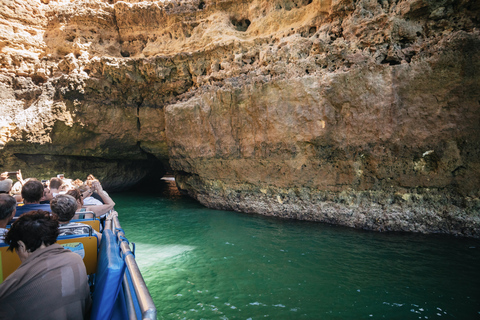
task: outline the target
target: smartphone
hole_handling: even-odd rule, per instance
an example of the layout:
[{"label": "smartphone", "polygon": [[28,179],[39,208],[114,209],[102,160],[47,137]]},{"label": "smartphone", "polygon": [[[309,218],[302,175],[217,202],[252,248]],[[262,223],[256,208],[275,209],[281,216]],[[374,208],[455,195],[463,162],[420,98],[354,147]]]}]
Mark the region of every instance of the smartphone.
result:
[{"label": "smartphone", "polygon": [[18,172],[16,171],[14,172],[8,172],[8,175],[17,175]]}]

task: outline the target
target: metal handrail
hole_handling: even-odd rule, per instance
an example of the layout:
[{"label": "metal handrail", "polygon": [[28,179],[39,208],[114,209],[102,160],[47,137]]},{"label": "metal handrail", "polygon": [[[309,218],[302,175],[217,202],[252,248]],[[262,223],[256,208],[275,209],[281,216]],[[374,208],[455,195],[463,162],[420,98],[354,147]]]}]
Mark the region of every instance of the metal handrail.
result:
[{"label": "metal handrail", "polygon": [[132,293],[128,281],[127,273],[124,273],[123,280],[123,287],[125,291],[125,300],[127,308],[128,315],[128,319],[137,319],[136,317],[136,313],[132,297]]},{"label": "metal handrail", "polygon": [[[153,300],[141,274],[133,254],[131,251],[127,241],[121,238],[126,238],[119,221],[118,216],[114,216],[110,220],[108,217],[105,223],[105,228],[111,229],[113,231],[118,230],[117,236],[120,240],[120,247],[125,258],[126,266],[128,269],[141,311],[142,315],[142,319],[149,319],[153,320],[156,319],[156,308],[153,302]],[[133,301],[127,301],[127,307],[130,318],[136,319],[136,315],[135,310],[130,310],[133,306]],[[124,278],[124,286],[127,287],[129,286],[126,276]],[[131,295],[126,295],[127,298],[131,300]]]}]

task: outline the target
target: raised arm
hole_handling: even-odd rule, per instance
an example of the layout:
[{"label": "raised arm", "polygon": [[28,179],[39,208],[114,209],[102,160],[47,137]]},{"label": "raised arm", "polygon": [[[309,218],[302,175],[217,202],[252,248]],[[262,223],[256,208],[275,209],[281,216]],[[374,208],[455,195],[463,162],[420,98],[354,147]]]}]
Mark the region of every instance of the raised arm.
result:
[{"label": "raised arm", "polygon": [[94,212],[97,217],[99,217],[105,214],[114,208],[115,203],[114,202],[106,192],[104,192],[103,188],[100,183],[99,181],[94,181],[93,183],[92,181],[92,186],[91,191],[95,191],[99,194],[102,199],[104,203],[103,205],[91,205],[85,206],[86,210]]},{"label": "raised arm", "polygon": [[16,176],[18,181],[20,182],[22,186],[26,183],[25,182],[22,175],[20,168],[17,172]]}]

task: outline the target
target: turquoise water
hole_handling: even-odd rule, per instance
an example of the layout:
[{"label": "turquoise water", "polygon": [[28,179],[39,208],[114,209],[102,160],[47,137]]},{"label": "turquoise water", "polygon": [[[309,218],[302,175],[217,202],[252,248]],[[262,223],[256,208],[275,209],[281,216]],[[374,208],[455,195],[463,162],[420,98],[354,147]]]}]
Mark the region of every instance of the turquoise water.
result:
[{"label": "turquoise water", "polygon": [[136,243],[136,258],[156,305],[159,319],[431,319],[480,319],[480,241],[446,236],[380,233],[369,232],[315,223],[282,220],[232,212],[207,209],[177,191],[173,181],[162,181],[162,189],[149,192],[132,192],[113,195],[122,225],[130,241]]}]

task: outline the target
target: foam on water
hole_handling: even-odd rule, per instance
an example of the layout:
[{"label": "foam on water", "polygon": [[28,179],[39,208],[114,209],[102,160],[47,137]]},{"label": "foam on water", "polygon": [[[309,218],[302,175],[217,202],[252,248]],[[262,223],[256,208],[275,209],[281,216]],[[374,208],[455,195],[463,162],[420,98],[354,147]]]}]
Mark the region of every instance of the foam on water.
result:
[{"label": "foam on water", "polygon": [[140,267],[145,266],[145,267],[157,264],[169,259],[183,255],[195,249],[195,246],[182,245],[178,244],[162,245],[156,245],[141,243],[137,243],[136,246],[135,254],[137,258],[136,260]]}]

